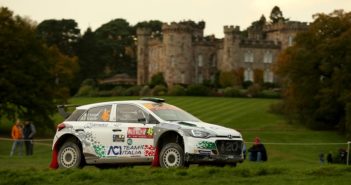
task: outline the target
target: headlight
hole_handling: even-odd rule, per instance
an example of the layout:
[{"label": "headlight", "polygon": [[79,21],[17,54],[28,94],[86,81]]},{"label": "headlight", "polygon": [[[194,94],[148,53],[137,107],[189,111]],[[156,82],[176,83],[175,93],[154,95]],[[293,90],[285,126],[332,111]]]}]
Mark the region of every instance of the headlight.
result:
[{"label": "headlight", "polygon": [[184,130],[187,134],[193,137],[200,138],[207,138],[212,136],[211,133],[199,130],[191,129],[187,130]]}]

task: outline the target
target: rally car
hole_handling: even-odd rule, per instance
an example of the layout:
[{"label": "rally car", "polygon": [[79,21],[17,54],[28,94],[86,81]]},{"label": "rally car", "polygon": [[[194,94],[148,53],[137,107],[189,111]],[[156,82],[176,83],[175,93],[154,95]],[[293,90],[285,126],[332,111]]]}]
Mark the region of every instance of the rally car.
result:
[{"label": "rally car", "polygon": [[[188,166],[190,164],[206,164],[223,165],[227,164],[235,166],[237,162],[243,162],[243,139],[241,134],[236,130],[212,124],[205,123],[183,110],[175,106],[165,103],[163,99],[153,98],[145,98],[141,100],[119,101],[97,103],[79,106],[69,116],[67,113],[65,121],[57,126],[57,130],[53,142],[53,160],[51,165],[54,169],[58,167],[65,168],[74,168],[81,167],[86,164],[100,165],[103,164],[151,164],[167,168]],[[59,106],[59,110],[64,114],[63,110],[64,106]]]}]

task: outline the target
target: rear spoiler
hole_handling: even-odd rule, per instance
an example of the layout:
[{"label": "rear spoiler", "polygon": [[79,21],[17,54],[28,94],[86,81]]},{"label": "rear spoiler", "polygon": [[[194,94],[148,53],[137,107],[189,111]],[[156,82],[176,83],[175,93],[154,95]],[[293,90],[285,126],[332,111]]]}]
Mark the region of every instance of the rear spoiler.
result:
[{"label": "rear spoiler", "polygon": [[81,105],[57,105],[58,112],[59,112],[61,116],[65,119],[69,117],[71,113],[66,111],[66,108],[71,107],[77,107]]}]

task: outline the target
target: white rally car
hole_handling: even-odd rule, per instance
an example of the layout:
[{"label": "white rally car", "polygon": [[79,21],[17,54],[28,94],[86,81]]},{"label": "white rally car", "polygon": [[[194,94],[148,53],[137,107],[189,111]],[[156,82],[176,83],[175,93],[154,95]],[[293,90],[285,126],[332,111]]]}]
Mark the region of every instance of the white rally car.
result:
[{"label": "white rally car", "polygon": [[86,164],[151,164],[151,162],[162,167],[179,167],[202,163],[218,165],[223,165],[227,164],[235,166],[237,162],[243,162],[243,139],[240,133],[233,129],[211,124],[205,123],[190,114],[175,106],[165,103],[163,99],[151,98],[145,98],[141,100],[121,101],[106,102],[91,104],[77,107],[73,113],[69,115],[65,121],[58,125],[56,134],[53,143],[53,160],[56,161],[57,167],[68,168],[80,167]]}]

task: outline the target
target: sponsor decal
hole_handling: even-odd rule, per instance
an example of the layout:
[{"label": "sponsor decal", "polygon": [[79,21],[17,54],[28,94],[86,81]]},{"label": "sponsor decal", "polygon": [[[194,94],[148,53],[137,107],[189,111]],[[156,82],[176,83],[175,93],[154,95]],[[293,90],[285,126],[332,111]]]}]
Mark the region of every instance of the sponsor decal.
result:
[{"label": "sponsor decal", "polygon": [[105,151],[105,147],[101,145],[93,145],[93,147],[95,151],[95,152],[97,155],[97,156],[101,158],[106,157]]},{"label": "sponsor decal", "polygon": [[198,143],[197,146],[198,148],[202,149],[206,149],[213,150],[217,148],[215,143],[213,142],[206,141],[202,141]]},{"label": "sponsor decal", "polygon": [[155,147],[152,145],[133,145],[129,146],[110,146],[107,152],[107,155],[110,156],[114,156],[125,155],[135,157],[140,157],[143,153],[145,157],[146,156],[154,156],[155,154]]},{"label": "sponsor decal", "polygon": [[133,144],[133,140],[130,138],[128,138],[127,143],[128,145],[132,145]]},{"label": "sponsor decal", "polygon": [[153,138],[153,133],[154,135],[153,128],[145,128],[133,127],[129,127],[128,130],[127,134],[127,138]]},{"label": "sponsor decal", "polygon": [[134,145],[130,146],[110,146],[108,150],[107,155],[111,156],[122,155],[131,155],[135,156],[136,155],[140,156],[144,150],[144,145]]},{"label": "sponsor decal", "polygon": [[155,147],[152,145],[145,145],[144,156],[154,156],[155,154]]},{"label": "sponsor decal", "polygon": [[124,142],[125,140],[125,135],[113,135],[113,142]]}]

